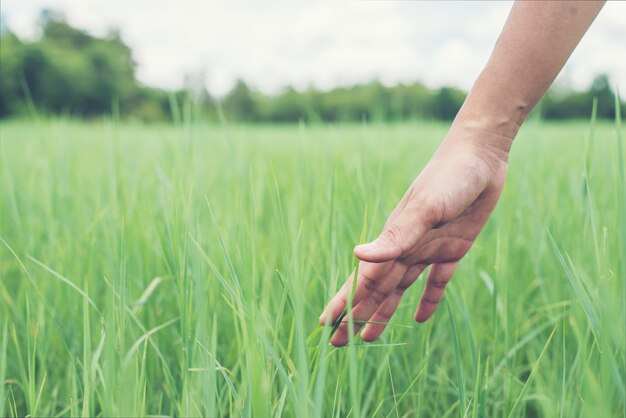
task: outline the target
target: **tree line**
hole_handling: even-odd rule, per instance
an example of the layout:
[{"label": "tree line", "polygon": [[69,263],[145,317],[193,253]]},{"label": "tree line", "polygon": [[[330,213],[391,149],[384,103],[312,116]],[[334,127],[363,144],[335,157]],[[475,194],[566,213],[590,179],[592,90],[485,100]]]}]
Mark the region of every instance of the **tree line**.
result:
[{"label": "tree line", "polygon": [[[97,37],[69,25],[62,16],[46,10],[41,17],[41,36],[35,41],[25,42],[5,27],[0,28],[0,118],[32,114],[61,115],[83,118],[90,118],[116,114],[123,118],[151,121],[176,119],[182,104],[192,104],[195,111],[205,119],[216,121],[222,119],[245,122],[281,122],[396,121],[416,119],[452,120],[465,99],[466,92],[450,86],[432,89],[418,82],[388,86],[377,81],[323,91],[311,87],[301,92],[289,87],[277,95],[264,95],[241,80],[237,81],[229,93],[219,100],[211,96],[204,88],[167,91],[143,85],[137,81],[131,49],[121,39],[119,32],[111,31],[107,36]],[[598,75],[586,91],[552,90],[542,100],[537,110],[541,117],[549,119],[589,118],[594,97],[598,102],[598,118],[614,118],[615,97],[608,76]]]}]

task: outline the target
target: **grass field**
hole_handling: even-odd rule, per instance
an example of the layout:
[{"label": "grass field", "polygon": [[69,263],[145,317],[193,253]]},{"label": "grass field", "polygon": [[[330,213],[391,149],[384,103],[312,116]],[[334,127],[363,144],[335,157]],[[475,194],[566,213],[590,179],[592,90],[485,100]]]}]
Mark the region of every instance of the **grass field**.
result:
[{"label": "grass field", "polygon": [[364,232],[367,240],[375,237],[392,208],[444,136],[447,125],[425,123],[320,126],[205,126],[201,124],[151,126],[44,119],[37,122],[7,121],[0,126],[0,383],[0,415],[116,415],[364,417],[624,417],[626,359],[626,214],[622,149],[616,124],[579,122],[548,124],[533,119],[521,131],[512,150],[508,181],[499,205],[470,253],[463,259],[440,308],[429,322],[417,325],[412,318],[424,285],[420,280],[408,291],[381,341],[367,345],[358,340],[340,350],[328,345],[330,330],[317,325],[324,304],[354,267],[352,249]]}]

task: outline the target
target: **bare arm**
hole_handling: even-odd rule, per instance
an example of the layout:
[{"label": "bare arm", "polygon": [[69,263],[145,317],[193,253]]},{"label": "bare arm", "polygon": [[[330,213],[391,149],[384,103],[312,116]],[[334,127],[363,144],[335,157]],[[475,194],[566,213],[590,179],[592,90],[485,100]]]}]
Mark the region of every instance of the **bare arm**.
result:
[{"label": "bare arm", "polygon": [[[378,238],[373,242],[355,247],[355,254],[360,260],[352,313],[356,330],[369,320],[360,337],[369,342],[379,337],[398,305],[403,294],[429,265],[426,287],[414,319],[421,322],[432,316],[460,260],[468,251],[495,207],[504,184],[508,163],[508,154],[515,135],[526,117],[551,84],[584,34],[603,6],[605,2],[564,1],[558,2],[516,1],[487,65],[479,76],[440,147],[395,208]],[[352,288],[352,276],[329,303],[320,317],[321,324],[331,324],[338,320],[347,305],[347,297]],[[348,320],[344,319],[331,341],[335,345],[345,345],[348,340]]]},{"label": "bare arm", "polygon": [[[457,118],[468,122],[473,119],[485,124],[509,140],[513,139],[524,120],[550,86],[604,5],[606,1],[516,1],[513,7],[487,64],[475,83]],[[502,145],[508,150],[511,146],[505,141]]]}]

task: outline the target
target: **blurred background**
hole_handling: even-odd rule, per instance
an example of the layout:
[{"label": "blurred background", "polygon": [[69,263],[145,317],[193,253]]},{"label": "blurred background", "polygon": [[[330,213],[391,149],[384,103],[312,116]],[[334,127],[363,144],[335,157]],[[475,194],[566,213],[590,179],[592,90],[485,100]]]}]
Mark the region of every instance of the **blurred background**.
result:
[{"label": "blurred background", "polygon": [[[2,0],[0,24],[0,118],[27,116],[58,115],[80,118],[94,118],[118,115],[123,119],[145,121],[171,121],[184,103],[192,104],[195,115],[208,121],[229,120],[241,122],[393,121],[415,119],[451,120],[488,57],[513,2],[324,2],[320,3],[215,1],[107,0]],[[598,99],[598,117],[613,118],[616,86],[626,86],[626,24],[626,3],[609,2],[535,113],[546,119],[589,118],[593,97]]]}]

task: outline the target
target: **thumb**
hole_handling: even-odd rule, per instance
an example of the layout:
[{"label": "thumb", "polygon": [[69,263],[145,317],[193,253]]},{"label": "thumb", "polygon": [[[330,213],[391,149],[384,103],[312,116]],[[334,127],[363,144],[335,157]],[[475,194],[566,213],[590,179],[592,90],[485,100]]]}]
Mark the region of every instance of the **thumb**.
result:
[{"label": "thumb", "polygon": [[373,241],[369,243],[356,246],[354,250],[355,256],[363,261],[376,263],[388,261],[398,258],[406,251],[411,248],[426,231],[425,225],[418,212],[405,208],[405,210],[392,220],[388,221],[380,235]]}]

